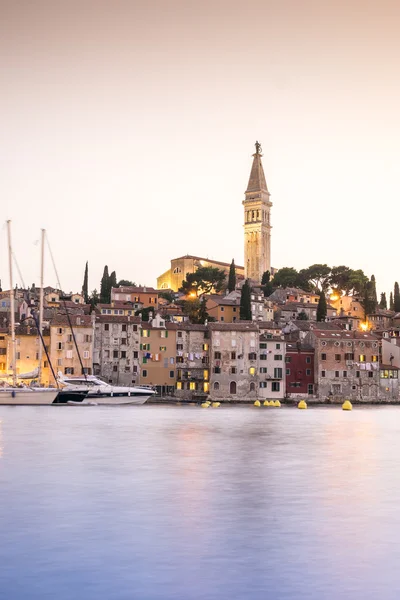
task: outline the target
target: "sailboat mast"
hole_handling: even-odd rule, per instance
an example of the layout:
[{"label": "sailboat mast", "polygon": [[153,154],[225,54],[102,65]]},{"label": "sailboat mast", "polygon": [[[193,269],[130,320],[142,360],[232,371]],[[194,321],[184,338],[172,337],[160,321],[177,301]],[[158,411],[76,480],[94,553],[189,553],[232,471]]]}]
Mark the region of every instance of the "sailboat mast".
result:
[{"label": "sailboat mast", "polygon": [[42,366],[43,349],[43,345],[41,341],[43,329],[43,308],[44,292],[43,288],[44,282],[44,253],[45,235],[45,231],[43,228],[41,231],[41,258],[40,281],[39,311],[39,333],[38,370],[38,381],[39,385],[41,384]]},{"label": "sailboat mast", "polygon": [[14,292],[13,281],[12,258],[11,228],[11,220],[7,220],[8,247],[9,259],[9,266],[10,288],[10,302],[11,324],[11,341],[12,371],[13,385],[16,386],[16,349],[15,326],[15,311]]}]

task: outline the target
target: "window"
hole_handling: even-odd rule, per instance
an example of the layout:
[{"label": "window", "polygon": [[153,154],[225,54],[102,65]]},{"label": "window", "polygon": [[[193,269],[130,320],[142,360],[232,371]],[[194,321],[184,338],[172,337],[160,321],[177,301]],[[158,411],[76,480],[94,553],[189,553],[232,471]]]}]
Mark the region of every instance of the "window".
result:
[{"label": "window", "polygon": [[221,359],[221,353],[219,352],[215,352],[214,355],[214,359],[219,360]]},{"label": "window", "polygon": [[203,372],[203,377],[205,381],[207,381],[209,376],[209,373],[207,369],[206,368]]},{"label": "window", "polygon": [[126,345],[127,341],[127,339],[125,338],[121,338],[121,345]]},{"label": "window", "polygon": [[260,356],[260,360],[267,360],[267,354],[265,354],[261,353]]},{"label": "window", "polygon": [[203,385],[203,391],[207,393],[209,392],[209,384],[208,382],[204,382]]},{"label": "window", "polygon": [[57,328],[57,334],[62,335],[63,331],[63,329],[61,328]]},{"label": "window", "polygon": [[286,356],[285,358],[285,362],[288,363],[292,362],[291,361],[291,357],[290,356]]},{"label": "window", "polygon": [[183,336],[183,335],[182,331],[178,331],[177,333],[177,337],[180,338],[184,337]]},{"label": "window", "polygon": [[214,383],[213,387],[215,391],[218,391],[220,386],[219,387],[219,382],[214,382]]},{"label": "window", "polygon": [[335,371],[335,377],[338,378],[339,378],[340,374],[339,375],[339,371]]},{"label": "window", "polygon": [[306,358],[306,363],[309,364],[311,363],[311,358],[312,357],[308,356]]},{"label": "window", "polygon": [[235,367],[231,367],[230,372],[231,370],[231,374],[236,374],[237,372],[237,368]]},{"label": "window", "polygon": [[308,394],[311,395],[313,394],[313,384],[308,384]]},{"label": "window", "polygon": [[274,368],[274,378],[281,379],[282,377],[282,368]]},{"label": "window", "polygon": [[281,345],[279,344],[281,343],[277,343],[276,345],[276,349],[279,350],[280,350]]},{"label": "window", "polygon": [[335,361],[341,361],[341,354],[335,354]]},{"label": "window", "polygon": [[57,366],[62,366],[62,359],[58,358],[60,359],[57,359]]},{"label": "window", "polygon": [[142,372],[142,377],[145,378],[146,378],[148,373],[146,369],[143,369]]},{"label": "window", "polygon": [[370,361],[374,362],[378,362],[378,355],[372,355],[371,359],[373,359]]},{"label": "window", "polygon": [[327,371],[323,370],[321,372],[321,377],[324,378],[326,377],[326,372]]},{"label": "window", "polygon": [[119,350],[114,350],[113,353],[113,358],[118,359],[119,354],[118,351]]},{"label": "window", "polygon": [[62,350],[63,348],[63,344],[62,342],[58,342],[57,345],[57,350]]},{"label": "window", "polygon": [[250,367],[249,370],[249,375],[254,376],[256,373],[256,368],[254,367]]},{"label": "window", "polygon": [[283,356],[279,354],[278,355],[274,355],[274,360],[278,361],[282,361],[283,360]]},{"label": "window", "polygon": [[368,377],[371,378],[373,378],[373,372],[371,371],[368,372]]},{"label": "window", "polygon": [[220,308],[221,312],[224,312],[224,308],[222,305]]},{"label": "window", "polygon": [[207,343],[203,344],[203,351],[208,351],[209,347]]},{"label": "window", "polygon": [[89,359],[89,351],[84,351],[83,354],[83,358],[85,359]]},{"label": "window", "polygon": [[167,346],[160,346],[160,352],[165,352],[167,348],[165,347]]},{"label": "window", "polygon": [[289,368],[287,368],[286,371],[286,375],[290,375],[291,372]]},{"label": "window", "polygon": [[326,361],[326,353],[322,353],[321,355],[321,359],[322,361]]},{"label": "window", "polygon": [[267,343],[263,342],[262,343],[261,342],[259,346],[260,348],[261,349],[267,349]]},{"label": "window", "polygon": [[127,330],[127,326],[126,324],[122,324],[122,332],[126,332]]},{"label": "window", "polygon": [[142,332],[142,337],[150,337],[150,331],[148,330],[143,329]]},{"label": "window", "polygon": [[236,343],[236,339],[232,339],[231,342],[232,347],[236,347],[237,341]]},{"label": "window", "polygon": [[271,388],[273,392],[279,392],[280,390],[280,382],[273,381],[272,384],[272,388]]},{"label": "window", "polygon": [[352,353],[345,353],[345,360],[354,360],[354,354]]},{"label": "window", "polygon": [[[126,359],[126,351],[121,351],[121,359]],[[89,358],[89,356],[85,357],[88,358]],[[89,354],[88,352],[87,354]]]},{"label": "window", "polygon": [[261,367],[260,369],[260,373],[267,373],[267,368],[265,367]]},{"label": "window", "polygon": [[190,382],[189,387],[190,390],[196,390],[196,384],[197,386],[196,382]]},{"label": "window", "polygon": [[363,355],[359,355],[359,362],[365,362],[366,360],[366,356],[362,354]]},{"label": "window", "polygon": [[259,384],[260,389],[261,388],[265,388],[263,389],[267,388],[267,382],[263,381],[262,380]]},{"label": "window", "polygon": [[231,360],[236,360],[236,352],[231,352]]},{"label": "window", "polygon": [[346,378],[347,378],[347,371],[343,371],[343,377]]},{"label": "window", "polygon": [[231,383],[230,381],[230,394],[236,394],[237,386],[236,387],[236,382],[232,381]]},{"label": "window", "polygon": [[49,365],[47,360],[45,360],[43,364],[43,366],[44,368],[48,368]]},{"label": "window", "polygon": [[220,321],[223,322],[224,322],[224,317],[220,317]]},{"label": "window", "polygon": [[74,373],[74,368],[72,367],[65,367],[65,370],[64,371],[66,375],[73,375]]},{"label": "window", "polygon": [[216,374],[220,374],[221,372],[221,368],[219,367],[215,367],[214,366],[213,371]]},{"label": "window", "polygon": [[133,358],[136,359],[138,358],[138,351],[134,351],[133,354]]},{"label": "window", "polygon": [[360,371],[356,371],[356,378],[360,378]]},{"label": "window", "polygon": [[107,331],[109,331],[109,324],[105,324],[104,326],[104,330]]},{"label": "window", "polygon": [[183,344],[176,344],[176,348],[178,352],[179,351],[183,350]]},{"label": "window", "polygon": [[255,390],[255,383],[253,382],[251,383],[250,384],[250,392],[256,391]]},{"label": "window", "polygon": [[306,374],[307,376],[311,376],[311,369],[306,369]]},{"label": "window", "polygon": [[257,358],[257,354],[253,352],[251,354],[250,352],[248,356],[249,360],[256,360]]}]

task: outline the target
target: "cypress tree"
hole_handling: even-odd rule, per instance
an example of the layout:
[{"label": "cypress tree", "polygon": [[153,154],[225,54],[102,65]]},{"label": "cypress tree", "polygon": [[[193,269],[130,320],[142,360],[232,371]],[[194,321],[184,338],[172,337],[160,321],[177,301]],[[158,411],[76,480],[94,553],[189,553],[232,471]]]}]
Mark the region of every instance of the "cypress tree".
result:
[{"label": "cypress tree", "polygon": [[263,273],[261,281],[261,285],[263,285],[263,286],[270,282],[270,270],[269,272],[268,270]]},{"label": "cypress tree", "polygon": [[390,291],[390,294],[389,307],[392,312],[394,309],[393,293],[391,292]]},{"label": "cypress tree", "polygon": [[89,302],[88,285],[88,262],[87,260],[85,268],[84,279],[82,289],[82,295],[84,296],[84,300],[86,304]]},{"label": "cypress tree", "polygon": [[370,283],[371,281],[370,291],[371,297],[370,299],[374,306],[373,309],[375,311],[377,307],[378,303],[377,299],[376,284],[375,276],[373,274],[371,277]]},{"label": "cypress tree", "polygon": [[110,299],[109,286],[109,282],[110,278],[107,264],[104,268],[103,274],[100,285],[100,303],[109,303]]},{"label": "cypress tree", "polygon": [[234,291],[236,286],[236,275],[234,259],[233,258],[230,267],[228,281],[228,287],[227,285],[229,292],[230,292]]},{"label": "cypress tree", "polygon": [[400,312],[400,295],[399,286],[398,282],[395,282],[394,287],[394,298],[393,296],[394,309],[395,313]]},{"label": "cypress tree", "polygon": [[380,309],[387,309],[387,305],[386,294],[384,291],[381,295],[379,306]]},{"label": "cypress tree", "polygon": [[249,282],[247,278],[244,284],[243,284],[241,292],[240,307],[240,320],[252,320],[251,305],[251,292]]},{"label": "cypress tree", "polygon": [[317,309],[317,321],[320,322],[325,321],[327,314],[327,306],[325,294],[323,291],[320,291],[320,296]]}]

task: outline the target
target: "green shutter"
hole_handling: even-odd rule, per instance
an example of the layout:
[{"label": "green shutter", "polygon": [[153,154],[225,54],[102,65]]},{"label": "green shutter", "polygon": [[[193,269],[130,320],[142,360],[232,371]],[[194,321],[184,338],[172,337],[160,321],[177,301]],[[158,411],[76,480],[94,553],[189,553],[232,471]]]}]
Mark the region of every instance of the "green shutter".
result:
[{"label": "green shutter", "polygon": [[143,350],[143,345],[141,342],[140,346],[140,350]]},{"label": "green shutter", "polygon": [[166,339],[168,336],[168,332],[166,329],[165,334]]}]

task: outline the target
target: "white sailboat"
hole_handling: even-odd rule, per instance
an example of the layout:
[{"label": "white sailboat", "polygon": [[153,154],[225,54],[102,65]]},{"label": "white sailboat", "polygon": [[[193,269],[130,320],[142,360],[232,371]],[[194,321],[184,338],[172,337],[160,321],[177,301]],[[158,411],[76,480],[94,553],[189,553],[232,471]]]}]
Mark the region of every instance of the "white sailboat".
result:
[{"label": "white sailboat", "polygon": [[47,405],[52,404],[58,395],[59,390],[54,388],[30,388],[17,385],[16,358],[15,318],[15,309],[13,279],[12,258],[11,231],[11,220],[7,221],[8,242],[9,264],[10,288],[11,338],[11,348],[12,362],[10,366],[12,370],[12,385],[3,385],[0,389],[0,405]]}]

